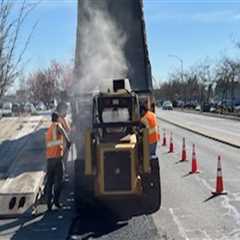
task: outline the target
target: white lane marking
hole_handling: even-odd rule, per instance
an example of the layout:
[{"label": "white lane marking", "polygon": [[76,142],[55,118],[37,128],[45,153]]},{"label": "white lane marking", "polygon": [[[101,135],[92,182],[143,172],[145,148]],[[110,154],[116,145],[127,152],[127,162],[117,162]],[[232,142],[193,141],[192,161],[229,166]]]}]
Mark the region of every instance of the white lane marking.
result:
[{"label": "white lane marking", "polygon": [[[230,199],[230,198],[229,194],[228,196],[222,196],[223,198],[222,205],[226,210],[227,208],[228,212],[227,214],[232,217],[233,217],[236,223],[236,224],[240,225],[240,214],[236,207],[234,207],[234,206],[230,204],[230,200],[231,201],[236,199],[236,193],[235,196],[232,197],[235,199]],[[196,179],[204,184],[206,188],[207,187],[210,191],[212,191],[212,187],[208,184],[206,180],[201,178],[202,177],[196,176]],[[237,197],[239,197],[238,195]]]},{"label": "white lane marking", "polygon": [[189,239],[179,219],[175,214],[172,208],[169,208],[169,212],[170,212],[173,218],[173,219],[177,226],[180,234],[185,240],[189,240]]},{"label": "white lane marking", "polygon": [[235,220],[238,225],[240,225],[240,214],[236,207],[234,207],[234,206],[230,204],[230,200],[229,197],[224,196],[224,200],[223,200],[222,204],[224,208],[228,209],[228,215],[232,216]]},{"label": "white lane marking", "polygon": [[196,176],[196,179],[204,185],[208,190],[213,191],[213,188],[208,184],[206,180],[198,176]]},{"label": "white lane marking", "polygon": [[238,193],[232,193],[233,196],[235,201],[240,201],[240,192],[236,192]]},{"label": "white lane marking", "polygon": [[240,229],[236,229],[232,231],[229,235],[232,237],[234,237],[234,239],[239,239],[240,237]]},{"label": "white lane marking", "polygon": [[[191,233],[196,234],[197,231],[198,233],[204,235],[204,238],[201,238],[201,240],[213,240],[207,233],[205,230],[196,229],[194,230],[185,230],[191,235]],[[190,240],[196,239],[197,240],[199,239],[200,240],[200,237],[196,238],[197,237],[192,238],[194,237],[191,237]]]},{"label": "white lane marking", "polygon": [[200,231],[205,235],[206,239],[207,240],[212,240],[212,238],[208,235],[206,231]]}]

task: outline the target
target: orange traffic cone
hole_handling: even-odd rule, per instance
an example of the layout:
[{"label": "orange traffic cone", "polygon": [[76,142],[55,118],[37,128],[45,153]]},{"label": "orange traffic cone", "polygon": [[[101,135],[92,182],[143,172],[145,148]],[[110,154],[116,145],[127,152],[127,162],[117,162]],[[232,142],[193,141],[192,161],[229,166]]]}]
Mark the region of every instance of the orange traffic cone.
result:
[{"label": "orange traffic cone", "polygon": [[162,146],[166,146],[166,130],[164,129],[163,137],[163,141]]},{"label": "orange traffic cone", "polygon": [[192,149],[192,169],[189,173],[189,174],[200,173],[199,169],[198,168],[197,158],[196,157],[195,144],[193,144]]},{"label": "orange traffic cone", "polygon": [[169,149],[169,153],[173,153],[174,151],[173,140],[172,133],[171,131],[170,138],[170,142]]},{"label": "orange traffic cone", "polygon": [[228,194],[224,191],[223,180],[222,172],[221,163],[221,158],[222,157],[218,156],[217,174],[216,181],[216,191],[211,193],[214,195],[223,195],[224,193],[224,195]]},{"label": "orange traffic cone", "polygon": [[182,154],[180,162],[181,161],[187,161],[187,157],[186,150],[185,138],[183,138],[182,149]]}]

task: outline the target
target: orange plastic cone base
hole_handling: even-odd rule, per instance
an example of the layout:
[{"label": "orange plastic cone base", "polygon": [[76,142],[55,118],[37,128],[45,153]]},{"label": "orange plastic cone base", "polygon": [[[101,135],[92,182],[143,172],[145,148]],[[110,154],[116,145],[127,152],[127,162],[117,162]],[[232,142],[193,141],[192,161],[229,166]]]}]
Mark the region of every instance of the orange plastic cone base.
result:
[{"label": "orange plastic cone base", "polygon": [[222,176],[218,176],[216,180],[216,191],[211,193],[214,195],[218,195],[222,194],[226,195],[227,194],[224,190],[223,184],[223,180]]},{"label": "orange plastic cone base", "polygon": [[187,161],[186,150],[184,148],[182,151],[182,156],[180,161]]},{"label": "orange plastic cone base", "polygon": [[192,147],[192,169],[189,173],[189,174],[200,173],[199,168],[198,170],[198,165],[196,155],[195,148],[195,144],[193,144]]},{"label": "orange plastic cone base", "polygon": [[166,146],[166,137],[164,135],[162,146]]},{"label": "orange plastic cone base", "polygon": [[198,160],[194,159],[192,161],[192,169],[190,173],[190,174],[199,173],[201,172],[198,170],[198,166],[197,161]]},{"label": "orange plastic cone base", "polygon": [[173,153],[174,151],[173,143],[171,141],[169,149],[169,153]]}]

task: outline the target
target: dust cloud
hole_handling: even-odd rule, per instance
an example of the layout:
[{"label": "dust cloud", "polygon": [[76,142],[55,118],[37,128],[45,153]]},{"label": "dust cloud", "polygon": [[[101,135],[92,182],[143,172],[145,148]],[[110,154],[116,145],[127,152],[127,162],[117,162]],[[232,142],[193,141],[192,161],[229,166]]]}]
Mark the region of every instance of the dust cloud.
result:
[{"label": "dust cloud", "polygon": [[92,120],[92,94],[95,92],[104,90],[106,92],[108,88],[112,89],[112,79],[126,78],[128,69],[124,53],[124,47],[127,37],[112,18],[109,12],[109,6],[112,1],[106,0],[102,1],[98,0],[78,0],[78,27],[75,63],[75,82],[73,91],[74,95],[78,95],[77,102],[75,102],[76,110],[74,115],[73,113],[73,121],[76,127],[76,131],[74,137],[77,146],[78,158],[83,158],[84,154],[84,134],[87,128],[91,128]]},{"label": "dust cloud", "polygon": [[78,35],[76,55],[79,59],[76,60],[77,70],[76,80],[77,86],[76,90],[79,92],[91,92],[95,90],[101,90],[103,86],[107,89],[112,87],[112,79],[124,78],[127,77],[127,62],[125,58],[123,48],[127,38],[123,31],[118,27],[116,22],[110,17],[107,1],[92,0],[90,1],[79,1],[79,10],[78,29],[79,33]]}]

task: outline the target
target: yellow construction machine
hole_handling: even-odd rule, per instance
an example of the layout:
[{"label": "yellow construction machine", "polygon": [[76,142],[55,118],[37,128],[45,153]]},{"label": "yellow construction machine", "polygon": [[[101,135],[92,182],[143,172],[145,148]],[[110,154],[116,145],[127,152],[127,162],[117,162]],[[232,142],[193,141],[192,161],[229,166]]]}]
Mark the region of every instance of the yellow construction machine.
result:
[{"label": "yellow construction machine", "polygon": [[[125,79],[119,80],[113,80],[113,92],[101,92],[92,97],[92,114],[91,118],[92,122],[91,127],[86,130],[84,134],[84,158],[77,160],[76,175],[76,203],[79,208],[84,207],[89,203],[94,204],[99,202],[119,214],[119,206],[128,206],[129,208],[124,211],[134,215],[153,213],[159,209],[161,202],[160,177],[159,172],[159,164],[157,156],[149,156],[148,130],[140,121],[140,104],[138,95],[125,89]],[[78,107],[83,110],[85,103],[79,96],[78,101]]]},{"label": "yellow construction machine", "polygon": [[[77,158],[75,166],[75,195],[77,208],[83,208],[86,204],[93,205],[102,204],[121,215],[125,211],[133,215],[145,214],[157,211],[161,204],[159,162],[157,156],[150,156],[147,138],[147,130],[140,122],[140,105],[147,101],[150,106],[153,101],[151,67],[148,55],[143,8],[143,0],[90,0],[78,0],[78,17],[75,65],[74,69],[76,85],[73,90],[72,107],[73,124],[76,130],[75,137],[77,152]],[[109,87],[102,89],[98,86],[102,83]]]}]

